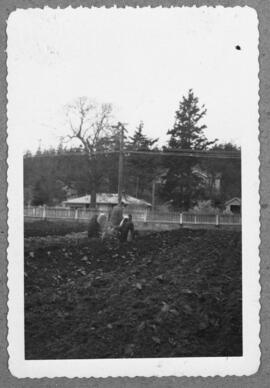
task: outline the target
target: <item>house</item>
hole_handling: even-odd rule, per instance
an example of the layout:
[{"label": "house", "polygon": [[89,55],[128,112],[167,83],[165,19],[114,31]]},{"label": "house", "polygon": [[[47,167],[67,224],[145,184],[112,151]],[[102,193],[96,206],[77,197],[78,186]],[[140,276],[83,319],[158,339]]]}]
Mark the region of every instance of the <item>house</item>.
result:
[{"label": "house", "polygon": [[[118,204],[118,194],[114,193],[97,193],[96,200],[96,206],[98,210],[106,212],[110,210],[114,206]],[[62,203],[66,207],[78,209],[89,209],[91,200],[91,195],[86,195],[81,197],[68,199]],[[126,194],[123,194],[122,201],[129,208],[141,210],[146,210],[151,208],[151,204],[141,199],[136,198]]]},{"label": "house", "polygon": [[207,171],[201,169],[199,165],[195,166],[192,169],[193,174],[199,177],[202,181],[204,186],[208,188],[211,192],[219,193],[220,192],[221,184],[221,173],[217,173],[214,175],[213,175]]},{"label": "house", "polygon": [[241,199],[237,197],[235,197],[225,202],[225,212],[228,213],[237,214],[241,214]]}]

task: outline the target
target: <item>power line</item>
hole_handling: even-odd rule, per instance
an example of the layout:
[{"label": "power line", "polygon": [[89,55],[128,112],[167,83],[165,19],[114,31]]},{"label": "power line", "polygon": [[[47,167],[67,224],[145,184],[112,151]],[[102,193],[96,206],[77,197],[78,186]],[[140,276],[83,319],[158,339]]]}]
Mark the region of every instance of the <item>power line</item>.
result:
[{"label": "power line", "polygon": [[177,151],[126,151],[127,154],[150,155],[170,156],[193,157],[202,158],[200,157],[209,158],[230,159],[240,159],[241,157],[241,153],[239,152],[226,151],[220,152],[214,151],[210,151],[188,150],[179,150]]},{"label": "power line", "polygon": [[[149,151],[129,150],[125,150],[121,151],[126,155],[124,156],[129,156],[132,154],[136,155],[159,156],[174,156],[202,158],[230,159],[241,159],[241,151],[219,151],[197,150],[190,150],[182,149],[175,151]],[[72,156],[85,156],[88,154],[84,152],[64,152],[57,154],[46,154],[34,155],[28,156],[30,155],[24,155],[24,159],[39,158],[51,157]],[[108,150],[106,151],[96,151],[93,155],[119,154],[120,150]]]}]

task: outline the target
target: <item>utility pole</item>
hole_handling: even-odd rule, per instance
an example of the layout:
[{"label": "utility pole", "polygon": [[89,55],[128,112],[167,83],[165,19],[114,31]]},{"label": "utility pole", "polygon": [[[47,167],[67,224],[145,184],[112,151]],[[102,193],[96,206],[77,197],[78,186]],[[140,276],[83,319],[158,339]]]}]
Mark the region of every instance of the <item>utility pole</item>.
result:
[{"label": "utility pole", "polygon": [[156,183],[156,179],[154,178],[152,182],[152,210],[154,210],[155,206],[155,199]]},{"label": "utility pole", "polygon": [[123,187],[123,178],[124,158],[124,149],[123,151],[124,145],[124,126],[123,124],[119,122],[117,126],[119,130],[119,146],[120,144],[119,153],[119,157],[118,176],[118,203],[121,203],[122,199]]},{"label": "utility pole", "polygon": [[139,177],[137,177],[136,180],[136,188],[135,197],[138,198],[139,188]]}]

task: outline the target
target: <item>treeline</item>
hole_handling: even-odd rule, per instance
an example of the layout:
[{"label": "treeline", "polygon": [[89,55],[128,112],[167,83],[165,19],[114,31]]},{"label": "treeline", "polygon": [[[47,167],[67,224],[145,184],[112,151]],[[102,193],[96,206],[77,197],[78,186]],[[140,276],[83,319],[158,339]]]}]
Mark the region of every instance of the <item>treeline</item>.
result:
[{"label": "treeline", "polygon": [[[238,147],[230,143],[219,144],[217,140],[209,141],[204,134],[205,125],[199,125],[206,113],[204,106],[200,107],[198,99],[191,89],[187,96],[181,100],[175,115],[175,122],[173,128],[168,131],[169,139],[168,144],[162,148],[158,147],[158,139],[153,139],[144,134],[144,127],[142,121],[131,136],[125,135],[124,189],[129,194],[152,202],[153,186],[155,186],[155,205],[165,204],[176,209],[190,209],[200,200],[211,200],[214,206],[219,206],[226,200],[236,196],[241,196],[241,159],[192,158],[185,156],[167,155],[167,153],[181,149],[202,151],[207,150],[222,151],[239,151]],[[118,186],[118,153],[109,151],[119,151],[119,134],[115,131],[106,133],[96,141],[94,150],[88,136],[89,150],[84,145],[85,137],[81,147],[65,147],[62,142],[57,149],[39,150],[33,155],[27,151],[24,160],[24,204],[39,205],[57,205],[70,196],[79,196],[95,192],[117,192]],[[144,151],[144,154],[132,154],[127,151]],[[147,154],[148,151],[160,151],[157,155]],[[74,131],[75,135],[83,133]]]}]

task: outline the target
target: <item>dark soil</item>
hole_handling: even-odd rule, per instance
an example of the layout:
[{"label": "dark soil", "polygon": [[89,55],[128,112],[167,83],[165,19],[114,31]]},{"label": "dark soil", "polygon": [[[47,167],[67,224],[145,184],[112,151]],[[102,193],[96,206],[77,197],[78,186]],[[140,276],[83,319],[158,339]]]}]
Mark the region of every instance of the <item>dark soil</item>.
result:
[{"label": "dark soil", "polygon": [[25,254],[25,351],[26,359],[72,359],[140,357],[173,357],[242,356],[241,239],[241,232],[182,229],[175,231],[157,233],[140,237],[132,243],[120,246],[115,242],[81,241],[77,246],[68,244],[64,247],[26,249]]},{"label": "dark soil", "polygon": [[24,224],[24,237],[33,237],[38,236],[40,237],[52,235],[58,235],[62,236],[72,232],[81,232],[87,230],[87,223],[70,221],[58,221],[38,220],[40,221],[26,222]]}]

